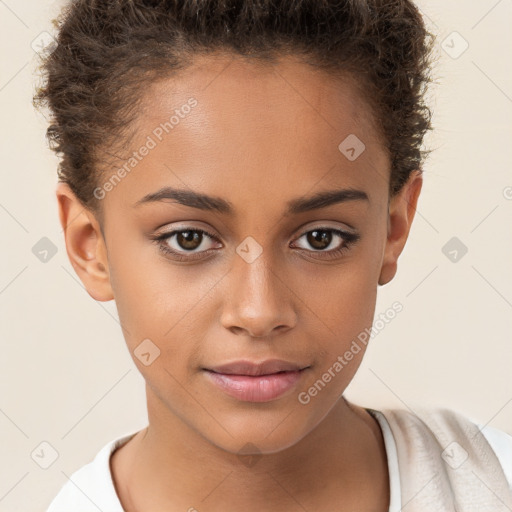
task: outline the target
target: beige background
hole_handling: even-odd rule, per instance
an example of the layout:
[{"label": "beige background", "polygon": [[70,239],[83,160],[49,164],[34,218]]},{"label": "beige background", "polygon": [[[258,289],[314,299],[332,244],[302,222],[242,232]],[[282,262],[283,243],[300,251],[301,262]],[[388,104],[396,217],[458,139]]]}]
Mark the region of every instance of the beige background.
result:
[{"label": "beige background", "polygon": [[[438,0],[419,3],[431,29],[437,34],[439,61],[435,70],[439,84],[431,91],[436,131],[425,143],[436,149],[425,165],[424,185],[415,222],[395,279],[379,290],[376,317],[398,299],[405,309],[374,338],[357,375],[345,395],[357,403],[372,407],[413,407],[417,404],[449,407],[512,434],[512,228],[512,71],[511,0],[480,0],[476,2]],[[46,120],[31,108],[36,60],[32,44],[43,30],[53,31],[50,21],[59,6],[58,2],[0,0],[0,134],[1,154],[0,223],[2,243],[0,274],[0,461],[0,511],[43,511],[73,471],[91,460],[98,450],[111,439],[142,428],[147,422],[143,382],[125,347],[114,303],[97,303],[87,294],[68,261],[57,215],[55,193],[57,159],[47,147],[44,135]],[[48,469],[42,469],[30,456],[46,440],[60,455]],[[44,264],[31,250],[43,236],[54,243],[58,252]],[[453,236],[468,247],[468,253],[454,263],[441,250]],[[460,55],[463,37],[470,46]]]}]

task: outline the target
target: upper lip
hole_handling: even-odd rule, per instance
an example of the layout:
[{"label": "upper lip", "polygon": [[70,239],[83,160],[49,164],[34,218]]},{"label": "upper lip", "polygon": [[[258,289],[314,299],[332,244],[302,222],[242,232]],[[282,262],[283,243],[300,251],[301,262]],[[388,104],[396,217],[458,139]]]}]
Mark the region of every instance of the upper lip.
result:
[{"label": "upper lip", "polygon": [[271,359],[257,363],[245,360],[237,361],[205,369],[218,373],[236,375],[260,376],[272,374],[284,371],[297,371],[308,367],[309,366],[277,359]]}]

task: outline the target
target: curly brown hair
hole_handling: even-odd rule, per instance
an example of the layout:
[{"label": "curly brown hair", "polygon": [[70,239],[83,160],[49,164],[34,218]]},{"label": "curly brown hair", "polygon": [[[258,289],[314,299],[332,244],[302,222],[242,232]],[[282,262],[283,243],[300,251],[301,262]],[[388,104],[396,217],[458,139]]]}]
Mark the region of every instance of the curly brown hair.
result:
[{"label": "curly brown hair", "polygon": [[420,170],[428,150],[420,150],[426,130],[431,129],[431,112],[424,100],[427,85],[431,81],[431,59],[434,37],[426,28],[418,8],[408,0],[75,0],[68,3],[53,22],[57,29],[56,44],[51,52],[42,56],[43,83],[34,94],[33,102],[36,109],[47,105],[53,114],[46,135],[51,149],[62,156],[58,171],[59,180],[66,182],[84,206],[100,214],[100,205],[93,192],[99,182],[101,160],[129,144],[131,122],[136,118],[141,97],[148,82],[172,76],[193,63],[194,56],[220,51],[273,63],[278,56],[295,55],[312,66],[340,75],[355,76],[390,156],[391,170],[389,193],[391,197],[401,190],[413,170]]}]

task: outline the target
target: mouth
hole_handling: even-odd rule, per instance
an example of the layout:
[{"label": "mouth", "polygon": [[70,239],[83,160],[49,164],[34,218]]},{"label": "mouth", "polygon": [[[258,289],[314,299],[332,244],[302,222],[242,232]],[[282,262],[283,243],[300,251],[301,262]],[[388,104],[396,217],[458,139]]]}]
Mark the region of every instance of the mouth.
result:
[{"label": "mouth", "polygon": [[288,372],[293,372],[300,371],[309,367],[308,365],[301,364],[278,359],[270,359],[258,363],[245,360],[236,361],[204,369],[210,371],[220,374],[228,375],[251,376],[262,376],[271,375]]},{"label": "mouth", "polygon": [[282,370],[271,373],[264,373],[253,375],[230,373],[225,373],[208,369],[204,369],[205,373],[208,378],[209,382],[226,394],[241,401],[252,402],[268,402],[279,398],[291,392],[299,383],[310,367],[290,370]]}]

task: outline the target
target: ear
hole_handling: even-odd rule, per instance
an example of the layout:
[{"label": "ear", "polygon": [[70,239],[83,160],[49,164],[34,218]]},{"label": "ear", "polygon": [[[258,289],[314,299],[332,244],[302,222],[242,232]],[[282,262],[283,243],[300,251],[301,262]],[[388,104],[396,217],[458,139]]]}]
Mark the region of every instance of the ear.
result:
[{"label": "ear", "polygon": [[391,281],[395,275],[397,270],[397,261],[405,245],[416,210],[416,206],[423,182],[422,171],[416,170],[411,173],[407,182],[396,196],[391,199],[389,204],[388,219],[388,233],[380,276],[378,281],[379,285],[384,285]]},{"label": "ear", "polygon": [[59,182],[57,186],[56,192],[60,222],[64,231],[66,250],[70,261],[75,271],[91,297],[98,301],[108,301],[114,299],[113,293],[110,282],[110,277],[106,247],[99,224],[92,212],[81,203],[72,191],[67,183]]}]

